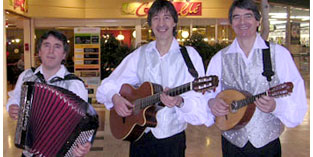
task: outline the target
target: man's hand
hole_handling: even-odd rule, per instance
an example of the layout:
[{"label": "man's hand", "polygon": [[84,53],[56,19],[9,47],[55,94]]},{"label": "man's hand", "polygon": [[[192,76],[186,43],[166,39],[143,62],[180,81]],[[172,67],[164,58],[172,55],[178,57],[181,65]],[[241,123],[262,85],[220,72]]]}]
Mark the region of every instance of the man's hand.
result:
[{"label": "man's hand", "polygon": [[180,107],[180,106],[183,102],[183,98],[181,96],[177,96],[173,97],[166,94],[164,93],[166,92],[170,89],[169,88],[165,88],[164,92],[160,95],[160,99],[163,104],[168,107],[171,108],[175,106]]},{"label": "man's hand", "polygon": [[13,120],[17,120],[18,118],[19,109],[19,105],[15,104],[13,104],[9,106],[9,115]]},{"label": "man's hand", "polygon": [[90,150],[91,146],[91,144],[92,143],[88,142],[84,144],[83,145],[79,144],[78,145],[73,151],[73,153],[74,157],[82,157],[86,155]]},{"label": "man's hand", "polygon": [[254,102],[257,107],[262,111],[266,113],[269,113],[275,110],[276,106],[276,102],[274,98],[272,97],[266,96],[262,96],[259,98],[257,98],[255,102]]},{"label": "man's hand", "polygon": [[219,98],[213,98],[208,101],[208,104],[214,116],[223,116],[228,114],[229,112],[229,105],[223,100]]},{"label": "man's hand", "polygon": [[134,105],[124,98],[118,94],[115,94],[112,99],[114,106],[114,108],[118,115],[122,116],[123,117],[130,116],[132,113],[132,109],[134,106]]}]

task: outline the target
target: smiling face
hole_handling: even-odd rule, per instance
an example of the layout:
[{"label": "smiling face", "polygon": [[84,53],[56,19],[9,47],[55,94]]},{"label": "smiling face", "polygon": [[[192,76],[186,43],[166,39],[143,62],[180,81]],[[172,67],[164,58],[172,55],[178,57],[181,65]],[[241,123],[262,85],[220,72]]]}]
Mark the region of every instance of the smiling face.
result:
[{"label": "smiling face", "polygon": [[173,37],[173,31],[175,26],[176,28],[176,23],[175,23],[173,18],[168,10],[164,9],[160,11],[153,16],[152,15],[151,22],[151,27],[154,34],[156,38],[156,40],[171,40]]},{"label": "smiling face", "polygon": [[62,60],[64,60],[66,56],[66,54],[64,50],[64,47],[63,42],[51,35],[46,39],[44,40],[43,41],[39,50],[39,56],[42,62],[42,66],[46,69],[51,69],[49,70],[55,69],[59,69],[61,65]]},{"label": "smiling face", "polygon": [[252,38],[256,36],[256,32],[260,22],[256,20],[252,11],[250,10],[245,9],[241,9],[236,7],[233,11],[232,18],[232,27],[235,33],[236,33],[236,37],[240,39],[249,38],[247,39]]}]

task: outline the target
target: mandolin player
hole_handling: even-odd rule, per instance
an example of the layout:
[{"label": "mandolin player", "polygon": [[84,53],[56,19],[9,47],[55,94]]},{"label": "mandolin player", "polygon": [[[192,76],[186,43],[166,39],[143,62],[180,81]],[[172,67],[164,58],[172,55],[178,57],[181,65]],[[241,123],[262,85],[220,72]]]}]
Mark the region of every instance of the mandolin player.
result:
[{"label": "mandolin player", "polygon": [[[236,113],[240,114],[239,110],[231,110],[243,101],[229,101],[232,97],[236,97],[236,92],[228,95],[224,100],[217,96],[225,90],[236,89],[232,91],[244,91],[254,95],[265,91],[270,88],[285,82],[292,82],[294,88],[292,92],[289,96],[275,98],[266,94],[256,98],[250,105],[256,106],[251,118],[245,125],[240,128],[237,127],[222,131],[222,151],[224,157],[258,157],[262,156],[271,157],[281,157],[281,146],[279,138],[285,127],[295,127],[301,123],[307,111],[307,103],[304,82],[288,50],[280,45],[271,43],[268,46],[257,31],[260,24],[261,15],[256,4],[251,0],[235,0],[229,10],[229,21],[236,35],[232,44],[218,52],[210,61],[206,75],[218,75],[220,82],[216,92],[206,94],[209,109],[216,118],[214,123],[218,123],[217,119],[222,117],[226,120],[232,121],[231,115]],[[263,61],[263,54],[269,56],[269,61]],[[213,125],[213,121],[207,121],[206,126]],[[270,49],[267,53],[264,49]]]}]

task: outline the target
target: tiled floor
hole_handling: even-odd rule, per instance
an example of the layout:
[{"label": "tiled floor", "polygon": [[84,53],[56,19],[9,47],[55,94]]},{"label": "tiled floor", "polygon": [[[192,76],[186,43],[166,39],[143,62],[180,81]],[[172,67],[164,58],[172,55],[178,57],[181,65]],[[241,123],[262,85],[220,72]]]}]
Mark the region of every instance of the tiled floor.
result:
[{"label": "tiled floor", "polygon": [[[190,125],[186,131],[187,137],[187,144],[186,157],[221,157],[220,133],[218,129],[214,126],[208,128],[204,126],[192,126]],[[295,128],[287,128],[281,137],[282,149],[282,157],[308,157],[310,153],[310,126],[309,111],[306,115],[304,120],[302,124]],[[105,121],[104,130],[100,130],[98,133],[91,152],[86,156],[91,157],[127,157],[128,155],[129,144],[130,143],[114,139],[110,132],[109,124],[108,120],[109,112],[104,109],[98,109],[101,113],[101,117],[105,117]],[[4,123],[4,130],[3,143],[4,157],[11,157],[20,156],[21,150],[17,149],[14,145],[14,138],[16,123],[8,117],[8,113],[6,111],[4,106],[4,115],[3,119]],[[310,101],[310,82],[309,69],[298,66],[305,81],[307,94],[308,106]]]}]

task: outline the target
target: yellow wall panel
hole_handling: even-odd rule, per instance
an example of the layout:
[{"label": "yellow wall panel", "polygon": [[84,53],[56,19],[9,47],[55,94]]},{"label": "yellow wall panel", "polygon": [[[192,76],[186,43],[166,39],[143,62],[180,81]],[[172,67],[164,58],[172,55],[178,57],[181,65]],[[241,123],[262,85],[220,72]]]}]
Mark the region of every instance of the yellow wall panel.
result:
[{"label": "yellow wall panel", "polygon": [[[28,12],[26,13],[21,12],[19,8],[13,10],[13,7],[8,5],[8,0],[4,0],[4,9],[8,9],[23,15],[36,18],[37,17],[60,18],[105,18],[109,19],[116,18],[138,18],[137,16],[133,15],[126,15],[122,13],[122,3],[147,2],[151,2],[153,1],[121,0],[28,0]],[[192,16],[186,18],[227,18],[228,10],[233,0],[197,0],[192,0],[189,2],[202,2],[202,16]],[[185,0],[175,0],[178,2],[185,2]],[[146,17],[139,17],[144,18]]]}]

